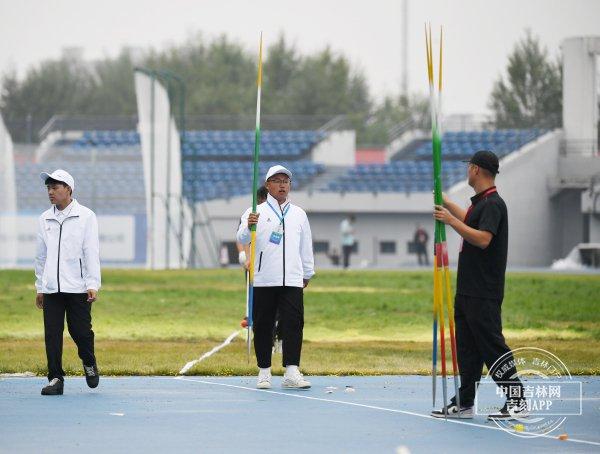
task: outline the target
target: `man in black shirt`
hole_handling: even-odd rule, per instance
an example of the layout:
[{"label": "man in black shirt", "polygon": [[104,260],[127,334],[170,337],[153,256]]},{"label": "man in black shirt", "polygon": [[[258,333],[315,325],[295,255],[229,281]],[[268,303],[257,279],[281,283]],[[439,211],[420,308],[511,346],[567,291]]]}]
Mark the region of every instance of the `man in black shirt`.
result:
[{"label": "man in black shirt", "polygon": [[[477,383],[481,378],[483,363],[490,370],[501,356],[503,365],[507,365],[501,374],[492,374],[494,380],[510,387],[512,396],[523,396],[521,383],[518,377],[512,356],[502,333],[501,306],[503,300],[508,243],[508,218],[506,205],[496,190],[495,177],[499,172],[498,158],[490,151],[478,151],[468,162],[468,182],[477,194],[470,199],[472,203],[468,210],[464,210],[444,196],[444,206],[435,205],[434,218],[452,227],[462,237],[458,263],[457,286],[455,301],[455,320],[458,362],[461,376],[460,399],[461,409],[457,408],[455,397],[447,408],[432,412],[432,416],[469,418],[473,416],[473,407]],[[510,419],[515,416],[524,417],[527,413],[524,400],[509,398],[504,407],[497,413],[490,415],[489,419]],[[518,388],[514,395],[512,388]]]}]

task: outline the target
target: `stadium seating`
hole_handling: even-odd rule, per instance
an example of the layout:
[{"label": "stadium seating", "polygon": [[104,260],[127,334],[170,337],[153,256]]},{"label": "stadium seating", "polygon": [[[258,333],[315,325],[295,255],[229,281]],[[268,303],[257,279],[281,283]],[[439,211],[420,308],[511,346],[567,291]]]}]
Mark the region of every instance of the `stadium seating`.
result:
[{"label": "stadium seating", "polygon": [[[183,192],[188,198],[198,201],[207,200],[215,198],[224,198],[251,193],[252,177],[253,166],[251,161],[193,161],[185,160],[183,164]],[[261,177],[265,174],[269,167],[278,164],[282,164],[293,172],[294,189],[300,188],[310,181],[317,175],[325,170],[324,166],[307,160],[283,161],[262,161],[259,166],[259,173]]]},{"label": "stadium seating", "polygon": [[145,213],[145,197],[143,175],[141,161],[136,162],[106,163],[99,162],[94,166],[86,162],[47,161],[43,163],[23,163],[16,167],[17,172],[16,176],[19,211],[40,213],[49,206],[45,188],[38,175],[43,171],[50,171],[60,167],[72,174],[76,183],[74,195],[80,202],[95,210],[99,214],[120,214]]},{"label": "stadium seating", "polygon": [[[511,129],[504,129],[502,130],[496,130],[448,132],[444,134],[442,153],[446,159],[463,159],[472,155],[474,151],[482,149],[488,149],[494,151],[500,158],[530,142],[546,132],[544,129],[527,129],[523,130]],[[431,144],[425,143],[415,150],[414,154],[416,159],[430,159],[431,155]]]},{"label": "stadium seating", "polygon": [[[144,212],[144,185],[139,133],[132,131],[85,131],[77,141],[60,140],[60,151],[45,157],[46,164],[27,164],[18,169],[18,191],[21,209],[25,211],[38,211],[47,206],[47,199],[37,178],[41,171],[61,167],[72,173],[78,183],[76,195],[83,202],[95,205],[102,213],[105,202],[108,211],[112,213],[118,212],[118,206],[111,207],[107,199],[125,197],[135,205],[134,210]],[[252,160],[254,145],[254,131],[188,131],[182,153],[183,194],[194,201],[204,201],[216,198],[226,198],[251,192]],[[299,189],[324,170],[324,166],[316,164],[306,159],[306,153],[326,136],[316,131],[303,131],[279,130],[262,132],[260,176],[272,165],[284,163],[294,174],[294,188]],[[92,165],[92,155],[96,157],[96,164]]]},{"label": "stadium seating", "polygon": [[[139,135],[133,131],[85,131],[78,140],[62,144],[62,156],[47,156],[45,164],[25,164],[17,167],[18,192],[21,210],[38,212],[47,205],[47,199],[38,179],[39,172],[60,166],[72,173],[78,183],[76,195],[83,203],[94,204],[100,213],[118,213],[120,208],[112,200],[120,200],[129,205],[122,212],[145,212],[144,184]],[[247,194],[251,191],[254,133],[250,131],[191,131],[186,133],[186,143],[182,151],[183,194],[194,202]],[[416,192],[431,191],[432,185],[431,144],[424,143],[397,160],[384,164],[359,164],[328,184],[323,190],[338,192]],[[443,186],[447,188],[465,178],[466,170],[461,160],[468,158],[477,149],[490,149],[503,157],[546,132],[541,129],[514,130],[506,129],[491,131],[447,132],[443,138]],[[283,164],[293,172],[294,189],[301,189],[326,170],[324,166],[310,161],[308,153],[325,135],[316,131],[266,131],[262,134],[260,176],[272,165]],[[93,166],[90,158],[92,151],[98,159]]]},{"label": "stadium seating", "polygon": [[[240,159],[252,157],[254,148],[254,131],[247,131],[214,130],[216,131],[192,131],[186,132],[185,142],[182,152],[183,158],[198,158],[218,160],[223,159]],[[87,156],[93,148],[100,155],[136,156],[139,152],[139,134],[133,131],[85,131],[80,139],[74,142],[72,146],[65,151],[67,155],[74,157],[83,155]],[[261,156],[295,159],[301,157],[326,136],[318,131],[292,130],[278,130],[276,131],[264,131],[261,138]]]},{"label": "stadium seating", "polygon": [[[416,192],[431,191],[433,184],[433,172],[431,158],[431,143],[425,143],[402,159],[392,161],[388,164],[360,164],[352,168],[344,175],[329,183],[324,191],[343,192]],[[488,149],[493,151],[501,158],[523,146],[546,132],[542,129],[531,129],[523,130],[508,129],[504,130],[463,132],[448,132],[444,134],[442,144],[443,166],[442,171],[443,187],[447,188],[463,180],[466,175],[466,166],[461,160],[469,158],[475,151],[482,149]]]},{"label": "stadium seating", "polygon": [[[183,157],[195,157],[208,159],[251,158],[254,150],[254,132],[250,131],[190,131],[186,136],[186,144],[182,151]],[[267,158],[274,157],[291,159],[300,158],[322,139],[324,135],[316,131],[264,131],[261,137],[261,156]]]},{"label": "stadium seating", "polygon": [[84,131],[82,137],[74,144],[82,146],[88,145],[95,146],[114,146],[135,145],[139,145],[140,141],[139,134],[134,131]]},{"label": "stadium seating", "polygon": [[[432,162],[424,161],[406,160],[404,161],[394,161],[388,164],[364,164],[356,166],[348,171],[345,175],[330,183],[326,190],[338,192],[419,192],[431,190],[432,174]],[[464,163],[457,161],[449,161],[443,163],[443,186],[447,187],[464,179],[466,172]]]}]

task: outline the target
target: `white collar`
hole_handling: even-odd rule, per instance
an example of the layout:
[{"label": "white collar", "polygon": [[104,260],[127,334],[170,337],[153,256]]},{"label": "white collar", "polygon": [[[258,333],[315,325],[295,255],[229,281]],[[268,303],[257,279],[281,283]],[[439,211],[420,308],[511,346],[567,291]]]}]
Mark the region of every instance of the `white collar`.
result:
[{"label": "white collar", "polygon": [[289,196],[281,205],[269,192],[267,195],[267,202],[273,206],[273,207],[277,206],[282,210],[284,209],[286,205],[290,203]]},{"label": "white collar", "polygon": [[45,212],[44,217],[46,219],[53,219],[57,220],[57,213],[64,213],[66,218],[73,216],[77,216],[80,214],[79,205],[77,201],[73,197],[72,201],[62,212],[57,209],[54,204],[51,208]]},{"label": "white collar", "polygon": [[54,211],[56,215],[63,214],[69,214],[74,204],[74,199],[72,199],[70,203],[62,210],[59,210],[54,204]]}]

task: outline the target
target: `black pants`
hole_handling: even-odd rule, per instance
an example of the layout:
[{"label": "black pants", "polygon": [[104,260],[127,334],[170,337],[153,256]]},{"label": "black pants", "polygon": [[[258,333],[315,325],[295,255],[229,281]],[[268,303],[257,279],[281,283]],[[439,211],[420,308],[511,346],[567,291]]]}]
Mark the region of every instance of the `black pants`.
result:
[{"label": "black pants", "polygon": [[275,346],[275,342],[278,340],[282,340],[281,324],[280,319],[280,314],[278,309],[275,317],[275,321],[272,332],[272,345]]},{"label": "black pants", "polygon": [[343,256],[343,267],[348,269],[350,261],[350,256],[352,252],[353,246],[351,245],[344,245],[342,246]]},{"label": "black pants", "polygon": [[48,380],[58,378],[62,380],[65,374],[62,368],[63,337],[65,313],[67,321],[68,330],[78,349],[78,354],[84,364],[89,366],[97,364],[94,353],[94,334],[91,323],[91,303],[87,303],[87,294],[60,293],[44,294],[44,304],[43,308],[46,352],[48,365]]},{"label": "black pants", "polygon": [[426,245],[422,244],[418,244],[417,247],[418,264],[421,266],[426,265],[424,266],[429,266],[429,262],[428,257]]},{"label": "black pants", "polygon": [[[473,406],[476,390],[476,383],[481,380],[482,370],[484,363],[490,369],[499,357],[511,351],[505,341],[502,331],[501,310],[502,300],[494,299],[478,298],[462,295],[456,295],[455,302],[455,325],[458,362],[461,380],[460,394],[461,406]],[[518,378],[511,380],[510,377],[516,374],[516,369],[513,365],[501,378],[493,377],[495,381],[511,382],[511,386],[523,386]],[[507,363],[513,359],[510,353],[502,363]]]},{"label": "black pants", "polygon": [[273,334],[273,329],[277,310],[280,317],[279,322],[283,344],[283,366],[294,365],[300,365],[304,320],[303,295],[303,289],[299,287],[281,287],[254,287],[254,295],[253,314],[254,344],[258,367],[263,368],[271,367],[271,362]]}]

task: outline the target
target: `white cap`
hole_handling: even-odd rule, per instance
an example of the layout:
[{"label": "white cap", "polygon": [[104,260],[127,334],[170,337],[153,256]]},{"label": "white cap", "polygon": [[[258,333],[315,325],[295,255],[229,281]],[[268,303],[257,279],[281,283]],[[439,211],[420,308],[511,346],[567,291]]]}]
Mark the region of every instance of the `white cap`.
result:
[{"label": "white cap", "polygon": [[271,167],[270,167],[266,175],[265,180],[266,181],[274,175],[281,173],[287,175],[291,180],[292,176],[292,173],[286,168],[280,165],[276,165]]},{"label": "white cap", "polygon": [[66,184],[70,187],[73,192],[74,190],[74,180],[72,176],[67,172],[61,169],[58,169],[51,173],[45,172],[40,173],[40,178],[45,182],[49,178],[62,182]]}]

